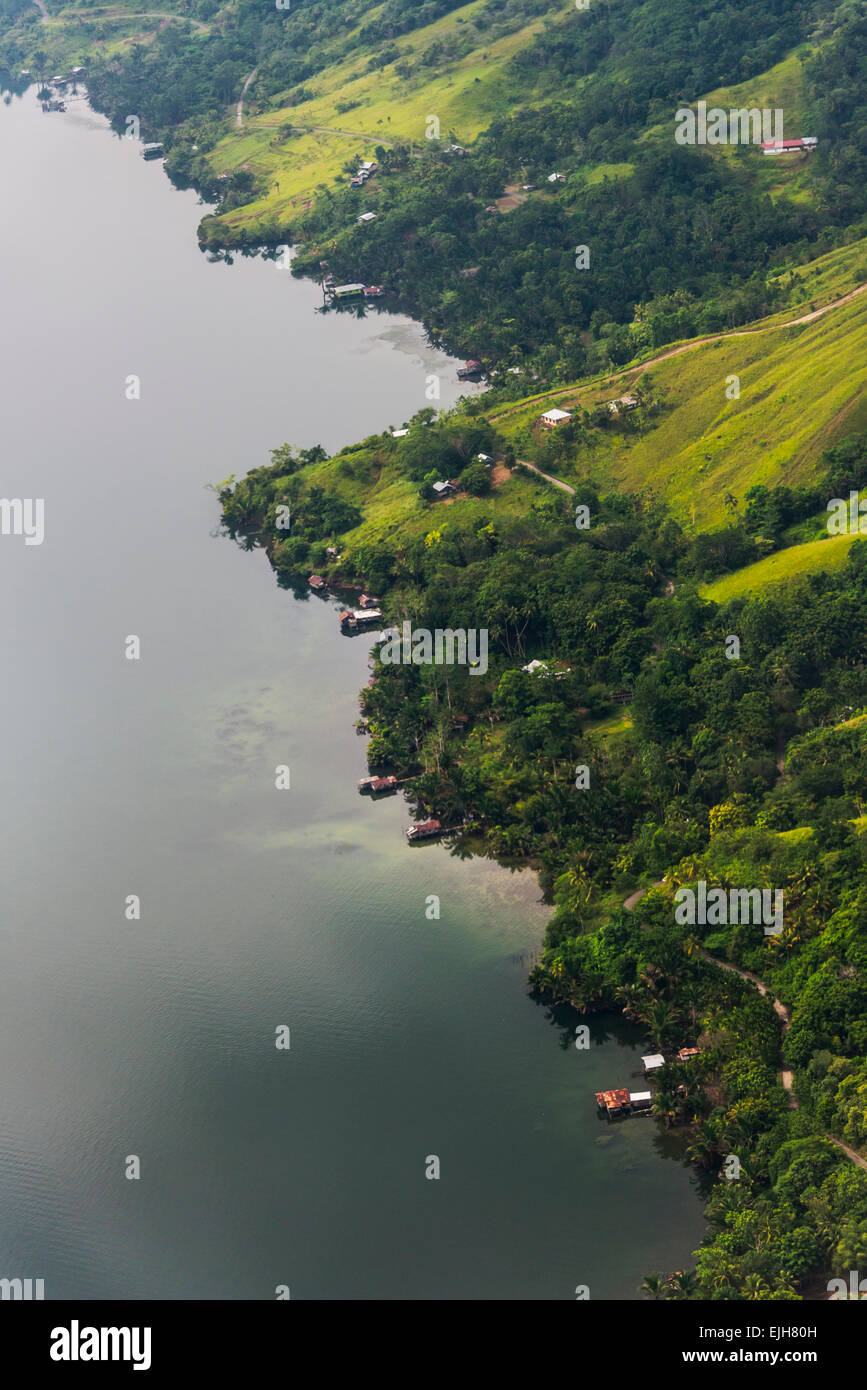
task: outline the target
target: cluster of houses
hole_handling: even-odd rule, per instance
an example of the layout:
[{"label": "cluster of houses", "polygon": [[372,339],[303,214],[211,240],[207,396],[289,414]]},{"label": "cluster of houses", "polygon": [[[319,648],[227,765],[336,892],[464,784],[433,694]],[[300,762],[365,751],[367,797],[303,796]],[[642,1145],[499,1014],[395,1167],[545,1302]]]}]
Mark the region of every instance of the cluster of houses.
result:
[{"label": "cluster of houses", "polygon": [[[379,626],[384,618],[377,598],[363,593],[359,600],[359,608],[352,610],[344,610],[339,615],[339,625],[344,632],[356,632]],[[313,573],[308,580],[309,587],[318,593],[324,593],[328,587],[328,581],[322,576]]]},{"label": "cluster of houses", "polygon": [[360,165],[356,175],[350,178],[349,182],[349,186],[354,188],[364,186],[370,176],[377,171],[377,164],[373,161],[363,161]]},{"label": "cluster of houses", "polygon": [[[638,1113],[649,1112],[652,1106],[653,1094],[650,1090],[633,1092],[626,1088],[619,1088],[610,1090],[594,1093],[597,1107],[605,1111],[608,1117]],[[657,1070],[666,1064],[666,1058],[660,1053],[643,1056],[642,1061],[645,1077],[649,1077]],[[693,1047],[680,1049],[674,1060],[680,1063],[699,1055],[700,1049]]]},{"label": "cluster of houses", "polygon": [[383,615],[377,598],[363,593],[359,600],[359,608],[354,610],[344,610],[339,616],[340,628],[346,632],[357,632],[380,625],[383,619]]},{"label": "cluster of houses", "polygon": [[[640,403],[636,396],[628,394],[605,403],[610,413],[615,416],[628,412],[637,408]],[[540,415],[540,423],[547,428],[555,428],[572,420],[573,412],[554,408]]]}]

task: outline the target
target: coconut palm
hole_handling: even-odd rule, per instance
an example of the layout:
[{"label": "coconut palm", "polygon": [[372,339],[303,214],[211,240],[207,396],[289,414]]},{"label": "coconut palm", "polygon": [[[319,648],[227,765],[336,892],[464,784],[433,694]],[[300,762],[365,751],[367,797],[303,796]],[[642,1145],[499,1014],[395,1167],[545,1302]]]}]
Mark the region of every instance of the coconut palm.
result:
[{"label": "coconut palm", "polygon": [[769,1285],[760,1275],[754,1273],[747,1276],[742,1285],[742,1296],[749,1301],[760,1301],[768,1298],[771,1291]]},{"label": "coconut palm", "polygon": [[722,1157],[723,1146],[718,1122],[711,1120],[704,1120],[697,1125],[693,1142],[687,1149],[687,1154],[691,1161],[698,1163],[703,1168],[717,1167]]},{"label": "coconut palm", "polygon": [[669,1277],[668,1284],[674,1298],[680,1300],[690,1299],[698,1294],[698,1279],[694,1271],[677,1271]]},{"label": "coconut palm", "polygon": [[645,1277],[638,1289],[649,1299],[655,1301],[664,1300],[667,1296],[667,1284],[664,1276],[658,1273],[651,1273]]}]

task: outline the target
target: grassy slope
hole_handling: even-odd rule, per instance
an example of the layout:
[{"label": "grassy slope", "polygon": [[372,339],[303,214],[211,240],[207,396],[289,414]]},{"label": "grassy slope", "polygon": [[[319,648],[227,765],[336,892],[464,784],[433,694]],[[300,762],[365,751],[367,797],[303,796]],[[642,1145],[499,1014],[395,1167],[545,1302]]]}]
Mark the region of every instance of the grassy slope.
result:
[{"label": "grassy slope", "polygon": [[[375,144],[404,141],[423,146],[428,118],[437,115],[443,141],[453,134],[457,143],[468,143],[496,117],[511,109],[512,97],[503,80],[503,65],[543,27],[541,19],[510,35],[478,47],[444,71],[405,80],[394,71],[394,62],[373,72],[365,72],[369,54],[356,55],[304,83],[315,95],[311,101],[245,117],[244,128],[230,131],[208,159],[217,174],[246,166],[269,183],[267,195],[218,219],[219,225],[232,229],[274,217],[288,222],[295,208],[303,206],[317,186],[346,178],[342,168],[348,159],[371,157]],[[463,24],[481,7],[481,0],[393,41],[402,54],[421,52],[436,40],[460,35]],[[288,125],[310,132],[282,141],[276,132]],[[359,191],[359,205],[375,203],[375,185]],[[340,114],[337,102],[358,101],[358,107]]]},{"label": "grassy slope", "polygon": [[807,574],[820,570],[830,571],[842,568],[846,563],[851,545],[858,537],[851,535],[841,535],[790,547],[703,587],[700,591],[702,596],[723,604],[734,598],[751,597],[780,585],[784,585],[802,578]]},{"label": "grassy slope", "polygon": [[[650,488],[662,495],[688,529],[709,530],[725,519],[724,494],[730,488],[740,499],[753,483],[796,483],[814,475],[821,451],[836,439],[867,424],[867,407],[862,398],[867,365],[867,293],[811,324],[703,345],[652,368],[654,384],[667,390],[662,420],[643,435],[628,435],[615,428],[595,432],[596,444],[583,455],[579,468],[551,468],[562,476],[590,475],[604,486],[616,483],[636,492]],[[305,471],[305,479],[335,492],[364,510],[363,523],[343,538],[345,550],[399,533],[408,539],[447,527],[456,508],[465,522],[469,507],[480,522],[522,513],[539,494],[539,483],[515,474],[485,499],[461,497],[429,507],[418,499],[418,488],[387,462],[371,482],[366,465],[355,469],[353,457],[369,457],[370,450],[361,445]],[[796,578],[814,570],[843,566],[853,537],[826,537],[790,547],[706,587],[704,594],[719,602]],[[790,317],[849,292],[867,252],[861,242],[834,252],[803,268],[797,280],[811,295],[801,306],[787,311]],[[613,380],[579,383],[563,392],[491,409],[489,418],[507,440],[551,402],[591,404],[621,393],[641,368]],[[733,402],[725,398],[725,378],[734,372],[741,376],[741,398]],[[625,732],[623,725],[598,730],[605,734]]]},{"label": "grassy slope", "polygon": [[[867,372],[867,293],[810,324],[734,336],[718,342],[701,343],[650,368],[655,389],[665,391],[661,422],[641,436],[613,428],[596,436],[593,446],[581,452],[571,476],[588,476],[603,484],[617,484],[636,491],[649,488],[664,498],[680,521],[707,530],[725,519],[724,497],[728,490],[740,499],[754,483],[802,482],[813,476],[821,451],[842,434],[867,423],[867,410],[862,399]],[[507,438],[532,424],[550,401],[565,409],[572,402],[587,408],[621,393],[641,374],[638,367],[605,382],[578,383],[568,390],[532,398],[490,416]],[[861,242],[824,257],[799,277],[811,297],[801,307],[785,311],[789,319],[849,292],[864,273],[867,247]],[[726,399],[726,380],[735,374],[740,380],[740,399]]]}]

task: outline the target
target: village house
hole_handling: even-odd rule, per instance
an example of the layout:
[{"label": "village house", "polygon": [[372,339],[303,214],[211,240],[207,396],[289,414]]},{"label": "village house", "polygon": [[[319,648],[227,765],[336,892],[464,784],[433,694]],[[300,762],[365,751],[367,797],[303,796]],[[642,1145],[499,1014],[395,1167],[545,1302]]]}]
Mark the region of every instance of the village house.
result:
[{"label": "village house", "polygon": [[456,490],[455,484],[451,481],[438,481],[433,484],[433,490],[438,498],[453,495]]},{"label": "village house", "polygon": [[314,574],[309,577],[308,584],[315,591],[319,592],[327,588],[327,581],[319,575]]},{"label": "village house", "polygon": [[357,223],[361,225],[367,224],[376,219],[376,213],[366,212],[357,217]]},{"label": "village house", "polygon": [[335,297],[339,299],[349,297],[363,293],[364,285],[360,283],[349,283],[339,286],[335,286],[332,292]]},{"label": "village house", "polygon": [[666,1061],[662,1054],[650,1054],[641,1058],[645,1073],[648,1074],[664,1066]]},{"label": "village house", "polygon": [[635,409],[639,404],[639,399],[635,396],[629,394],[608,402],[608,408],[611,413],[615,415]]},{"label": "village house", "polygon": [[390,775],[385,777],[371,776],[361,779],[358,783],[358,789],[361,794],[378,794],[389,793],[397,790],[399,783],[396,776]]},{"label": "village house", "polygon": [[540,418],[543,425],[549,428],[556,427],[572,420],[572,413],[555,408],[544,413]]},{"label": "village house", "polygon": [[762,143],[762,154],[771,156],[804,152],[810,152],[818,145],[818,139],[814,137],[804,137],[800,139],[776,141],[766,141]]},{"label": "village house", "polygon": [[571,672],[571,668],[562,665],[558,663],[558,669],[553,669],[549,663],[538,659],[534,659],[529,663],[521,668],[523,672],[533,675],[548,676],[552,676],[556,679],[559,679]]},{"label": "village house", "polygon": [[346,610],[339,615],[339,620],[341,627],[353,632],[377,625],[381,622],[383,615],[379,609],[370,609]]},{"label": "village house", "polygon": [[628,1113],[630,1101],[630,1092],[626,1087],[594,1093],[598,1108],[605,1110],[608,1116]]},{"label": "village house", "polygon": [[442,829],[440,821],[436,819],[429,819],[429,820],[412,825],[406,828],[405,832],[406,836],[410,842],[434,837],[440,834]]}]

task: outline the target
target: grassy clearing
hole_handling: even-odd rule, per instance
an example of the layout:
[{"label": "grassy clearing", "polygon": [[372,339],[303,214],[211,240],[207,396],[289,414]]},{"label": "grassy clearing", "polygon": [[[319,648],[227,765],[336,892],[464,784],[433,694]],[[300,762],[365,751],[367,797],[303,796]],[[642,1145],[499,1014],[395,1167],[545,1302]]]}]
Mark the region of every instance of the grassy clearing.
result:
[{"label": "grassy clearing", "polygon": [[364,513],[361,525],[343,534],[342,543],[346,550],[382,541],[392,546],[396,532],[407,543],[418,537],[431,538],[430,544],[437,544],[436,533],[443,533],[460,515],[460,526],[463,531],[503,519],[524,515],[538,495],[538,488],[518,475],[512,476],[481,499],[461,494],[429,505],[419,497],[419,485],[402,475],[397,462],[373,463],[374,449],[361,449],[343,453],[305,470],[305,481],[310,485],[318,485],[357,505]]},{"label": "grassy clearing", "polygon": [[585,726],[585,733],[594,735],[607,741],[625,737],[633,730],[633,722],[631,716],[621,709],[606,718],[590,721]]},{"label": "grassy clearing", "polygon": [[786,549],[711,583],[700,590],[702,596],[723,605],[734,598],[751,597],[783,584],[788,585],[814,572],[838,570],[845,566],[851,545],[859,537],[845,535],[831,537]]},{"label": "grassy clearing", "polygon": [[[806,48],[800,52],[794,52],[772,68],[742,83],[718,88],[703,96],[708,108],[782,110],[784,139],[813,134],[806,96],[803,61],[810,51]],[[812,201],[812,155],[765,157],[757,147],[715,145],[706,147],[714,157],[731,161],[747,160],[757,188],[776,200],[783,196],[795,202]],[[671,122],[650,128],[644,138],[673,138],[674,112]]]}]

